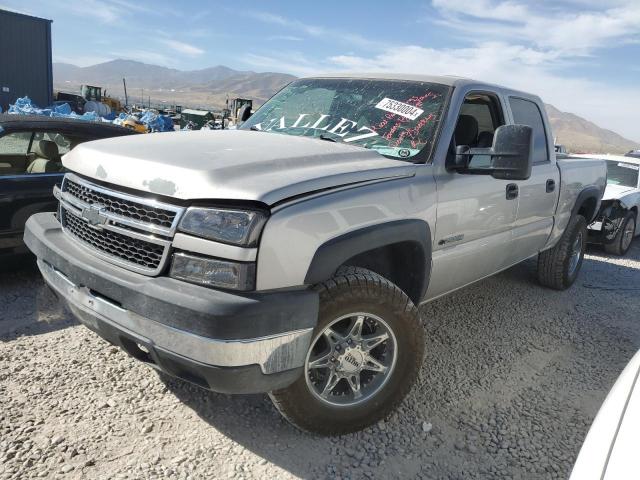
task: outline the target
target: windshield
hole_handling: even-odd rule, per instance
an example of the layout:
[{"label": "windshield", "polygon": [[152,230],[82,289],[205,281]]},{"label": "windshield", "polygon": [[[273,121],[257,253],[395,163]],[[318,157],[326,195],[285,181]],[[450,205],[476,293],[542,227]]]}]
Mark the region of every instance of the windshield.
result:
[{"label": "windshield", "polygon": [[640,166],[635,164],[615,161],[607,160],[607,184],[620,185],[634,188],[638,188],[638,179]]},{"label": "windshield", "polygon": [[444,106],[450,89],[444,85],[425,82],[353,79],[303,79],[291,83],[268,101],[242,125],[241,129],[249,129],[298,136],[306,136],[341,142],[374,150],[385,156],[410,161],[424,149],[429,153],[433,144]]}]

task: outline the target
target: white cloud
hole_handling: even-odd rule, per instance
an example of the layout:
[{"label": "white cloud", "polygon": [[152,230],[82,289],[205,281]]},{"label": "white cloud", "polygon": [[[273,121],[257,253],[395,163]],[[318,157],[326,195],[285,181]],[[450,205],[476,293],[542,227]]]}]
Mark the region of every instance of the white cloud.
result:
[{"label": "white cloud", "polygon": [[133,15],[160,16],[165,16],[174,17],[182,15],[182,11],[169,7],[154,5],[153,7],[143,2],[138,2],[126,0],[67,0],[64,4],[64,12],[83,18],[92,18],[96,19],[100,22],[111,26],[118,27],[126,26]]},{"label": "white cloud", "polygon": [[116,57],[108,56],[96,56],[88,55],[70,56],[66,56],[54,55],[53,60],[55,62],[72,64],[77,66],[82,67],[90,66],[106,62],[114,59]]},{"label": "white cloud", "polygon": [[249,65],[256,68],[277,72],[285,72],[300,76],[309,76],[331,68],[329,63],[325,63],[325,69],[318,62],[309,60],[303,55],[297,52],[273,52],[266,55],[249,53],[243,56],[240,60]]},{"label": "white cloud", "polygon": [[316,25],[309,24],[267,12],[259,11],[248,11],[243,14],[267,24],[268,23],[284,27],[301,32],[305,34],[319,39],[334,42],[349,44],[367,49],[384,47],[383,43],[369,39],[363,36],[350,32],[336,30]]},{"label": "white cloud", "polygon": [[178,52],[192,57],[198,56],[204,54],[205,50],[190,44],[183,42],[175,40],[170,39],[161,40],[161,43]]},{"label": "white cloud", "polygon": [[112,25],[121,21],[128,14],[128,10],[121,5],[95,0],[75,0],[65,3],[64,7],[65,11],[70,12],[71,14],[85,18],[94,18],[103,23]]},{"label": "white cloud", "polygon": [[601,2],[600,6],[582,6],[582,11],[555,6],[549,7],[540,2],[535,9],[525,4],[512,1],[478,0],[433,0],[433,5],[443,17],[435,21],[470,36],[481,34],[485,38],[507,38],[522,42],[531,43],[537,47],[573,55],[586,55],[592,50],[631,41],[640,34],[640,2],[636,0],[611,3]]},{"label": "white cloud", "polygon": [[287,35],[273,35],[268,37],[268,40],[285,41],[289,41],[298,42],[303,41],[303,38],[297,36]]},{"label": "white cloud", "polygon": [[161,53],[153,51],[141,49],[128,49],[125,51],[118,51],[110,52],[110,55],[115,58],[134,60],[149,64],[155,64],[165,66],[173,66],[176,64],[175,60]]},{"label": "white cloud", "polygon": [[25,15],[33,16],[37,16],[33,12],[22,8],[17,9],[13,7],[2,4],[0,4],[0,9],[8,11]]}]

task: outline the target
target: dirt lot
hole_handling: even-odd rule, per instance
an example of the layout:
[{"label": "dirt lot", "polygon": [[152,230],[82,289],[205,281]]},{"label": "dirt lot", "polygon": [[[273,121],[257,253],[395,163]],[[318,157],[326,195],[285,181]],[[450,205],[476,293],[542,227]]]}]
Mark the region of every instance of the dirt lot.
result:
[{"label": "dirt lot", "polygon": [[237,397],[210,393],[177,381],[162,382],[156,373],[109,345],[69,318],[58,306],[34,270],[0,273],[0,479],[47,478],[368,478],[566,478],[593,417],[619,373],[640,345],[640,240],[624,260],[607,256],[598,249],[591,249],[577,284],[566,293],[542,289],[534,283],[534,263],[529,262],[422,308],[428,332],[427,353],[418,384],[399,412],[366,431],[338,438],[317,438],[297,431],[280,418],[265,395]]}]

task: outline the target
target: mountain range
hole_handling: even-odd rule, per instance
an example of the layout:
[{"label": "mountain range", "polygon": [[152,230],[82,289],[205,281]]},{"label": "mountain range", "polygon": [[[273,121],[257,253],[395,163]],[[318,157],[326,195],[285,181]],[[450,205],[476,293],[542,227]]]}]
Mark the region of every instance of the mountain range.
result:
[{"label": "mountain range", "polygon": [[151,96],[151,104],[178,104],[194,108],[222,108],[227,97],[232,98],[236,97],[251,98],[259,105],[263,103],[278,90],[296,77],[287,74],[267,72],[239,71],[223,66],[217,66],[199,70],[185,71],[128,60],[119,59],[91,66],[81,67],[65,63],[53,63],[54,89],[78,93],[82,83],[104,87],[108,93],[124,99],[123,77],[125,78],[130,103],[147,103]]},{"label": "mountain range", "polygon": [[[157,106],[176,104],[193,108],[218,109],[223,107],[227,98],[241,97],[254,99],[254,105],[261,105],[283,86],[296,78],[292,75],[274,72],[238,71],[222,65],[198,70],[185,71],[129,60],[119,59],[85,67],[64,63],[53,63],[54,86],[56,90],[78,93],[82,84],[101,86],[111,95],[124,99],[123,78],[126,78],[129,103],[150,103]],[[545,105],[557,142],[563,144],[572,152],[624,153],[632,149],[640,148],[638,144],[574,114],[563,112],[551,105]]]}]

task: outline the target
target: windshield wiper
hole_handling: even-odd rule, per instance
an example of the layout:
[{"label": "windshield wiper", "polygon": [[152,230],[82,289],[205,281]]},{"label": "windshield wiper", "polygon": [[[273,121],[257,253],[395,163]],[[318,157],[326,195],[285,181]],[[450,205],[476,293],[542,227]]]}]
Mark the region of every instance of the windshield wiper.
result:
[{"label": "windshield wiper", "polygon": [[318,138],[322,140],[328,141],[336,143],[337,142],[338,142],[343,140],[339,140],[334,137],[327,136],[326,134],[321,134]]},{"label": "windshield wiper", "polygon": [[251,126],[250,129],[250,131],[263,131],[255,126]]}]

